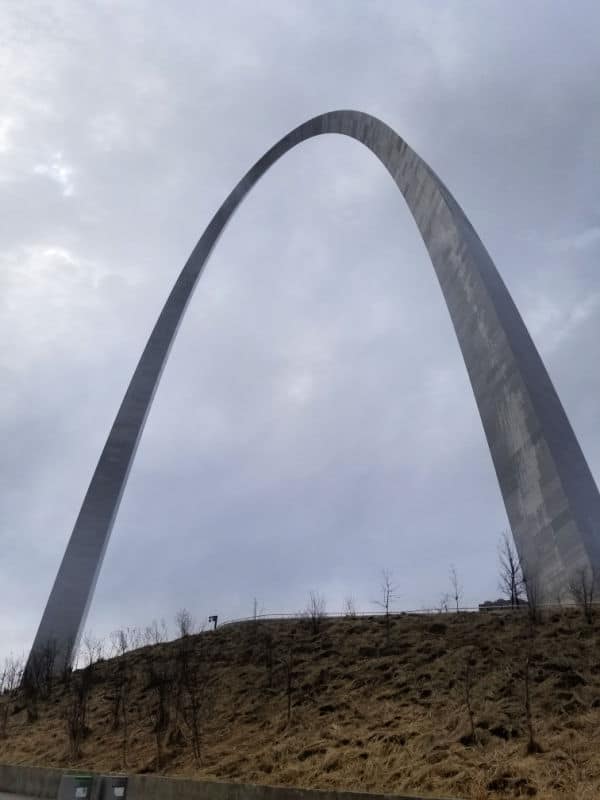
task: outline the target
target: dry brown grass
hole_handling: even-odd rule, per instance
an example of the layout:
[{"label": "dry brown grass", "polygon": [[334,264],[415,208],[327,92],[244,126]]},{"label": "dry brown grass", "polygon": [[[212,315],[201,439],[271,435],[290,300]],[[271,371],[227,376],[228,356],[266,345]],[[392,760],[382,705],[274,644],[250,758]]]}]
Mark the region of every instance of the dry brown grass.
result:
[{"label": "dry brown grass", "polygon": [[[252,623],[224,628],[189,639],[195,654],[207,651],[214,704],[204,729],[201,764],[194,761],[189,733],[182,724],[164,738],[163,773],[254,783],[391,792],[410,791],[473,798],[531,797],[592,799],[600,797],[600,754],[597,744],[600,727],[600,624],[587,625],[575,611],[550,614],[535,630],[532,641],[525,616],[486,614],[394,616],[388,645],[382,618],[351,618],[326,621],[316,636],[304,621]],[[11,704],[7,738],[0,742],[1,761],[111,771],[123,769],[122,729],[111,729],[111,696],[122,658],[97,664],[81,760],[70,763],[67,730],[63,715],[70,691],[59,685],[39,706],[39,720],[29,723],[21,697],[3,699]],[[129,771],[156,771],[155,739],[152,727],[154,695],[148,688],[148,664],[175,660],[179,642],[138,650],[124,656],[133,677],[128,706],[129,739],[127,765]],[[524,696],[524,666],[529,651],[533,724],[542,752],[528,756]],[[292,648],[294,668],[291,718],[288,724],[284,659]],[[470,658],[470,698],[476,734],[474,742],[465,700],[465,667]],[[269,689],[265,635],[274,637],[273,684]]]}]

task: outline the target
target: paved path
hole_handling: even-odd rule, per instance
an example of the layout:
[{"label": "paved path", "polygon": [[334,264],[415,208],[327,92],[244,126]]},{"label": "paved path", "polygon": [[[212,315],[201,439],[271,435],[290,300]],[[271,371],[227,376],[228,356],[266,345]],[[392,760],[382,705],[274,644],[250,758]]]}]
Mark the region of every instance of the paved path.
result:
[{"label": "paved path", "polygon": [[30,800],[32,799],[25,796],[10,794],[0,792],[0,800]]}]

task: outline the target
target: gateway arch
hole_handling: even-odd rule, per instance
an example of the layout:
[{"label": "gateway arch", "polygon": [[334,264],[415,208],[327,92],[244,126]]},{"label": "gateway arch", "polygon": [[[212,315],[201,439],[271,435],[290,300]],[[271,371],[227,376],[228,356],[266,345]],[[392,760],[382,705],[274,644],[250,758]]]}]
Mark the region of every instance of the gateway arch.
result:
[{"label": "gateway arch", "polygon": [[287,151],[309,138],[324,134],[344,134],[364,144],[383,164],[402,193],[423,238],[444,295],[471,382],[519,556],[535,578],[546,599],[553,600],[567,591],[570,577],[576,570],[600,567],[600,495],[580,447],[547,372],[522,319],[491,258],[458,203],[430,167],[387,125],[368,114],[347,110],[324,113],[295,128],[262,156],[238,183],[211,220],[176,281],[149,338],[121,404],[89,486],[53,586],[32,648],[29,663],[52,642],[63,658],[70,658],[79,640],[127,478],[160,377],[181,320],[207,259],[233,213],[262,175]]}]

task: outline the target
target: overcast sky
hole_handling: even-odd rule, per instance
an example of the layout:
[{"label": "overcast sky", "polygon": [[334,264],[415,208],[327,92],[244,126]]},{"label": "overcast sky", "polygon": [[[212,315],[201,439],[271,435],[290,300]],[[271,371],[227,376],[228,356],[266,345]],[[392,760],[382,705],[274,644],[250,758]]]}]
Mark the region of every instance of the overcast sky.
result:
[{"label": "overcast sky", "polygon": [[[327,109],[352,108],[372,113],[391,125],[439,174],[467,213],[503,276],[544,358],[597,481],[600,476],[600,434],[598,426],[600,311],[600,8],[596,2],[282,2],[3,2],[0,15],[0,655],[28,650],[101,448],[147,337],[176,276],[216,208],[255,160],[290,128]],[[176,610],[186,606],[196,619],[249,616],[255,596],[264,611],[296,611],[305,607],[309,590],[321,591],[333,612],[352,594],[359,610],[373,610],[382,568],[393,570],[401,609],[432,607],[447,588],[450,563],[460,574],[467,606],[497,595],[497,543],[507,519],[463,362],[431,264],[402,197],[380,163],[361,144],[330,135],[305,142],[278,163],[247,198],[215,250],[195,293],[156,395],[111,538],[87,624],[97,635],[162,618],[172,627]]]}]

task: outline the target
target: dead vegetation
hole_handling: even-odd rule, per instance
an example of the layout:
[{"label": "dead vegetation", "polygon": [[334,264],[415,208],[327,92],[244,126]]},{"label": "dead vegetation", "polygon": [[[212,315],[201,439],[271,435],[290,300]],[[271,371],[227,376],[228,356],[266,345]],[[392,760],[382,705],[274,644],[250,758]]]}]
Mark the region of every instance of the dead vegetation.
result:
[{"label": "dead vegetation", "polygon": [[[10,667],[4,694],[0,698],[0,760],[6,762],[185,775],[222,780],[308,787],[439,794],[467,798],[533,797],[590,799],[600,797],[600,759],[596,745],[600,719],[600,622],[576,609],[537,613],[534,622],[526,610],[509,612],[328,618],[319,615],[316,627],[305,619],[241,624],[144,647],[76,671],[69,680],[55,679],[49,686],[43,669],[43,691],[16,690]],[[116,636],[116,650],[124,643]]]}]

